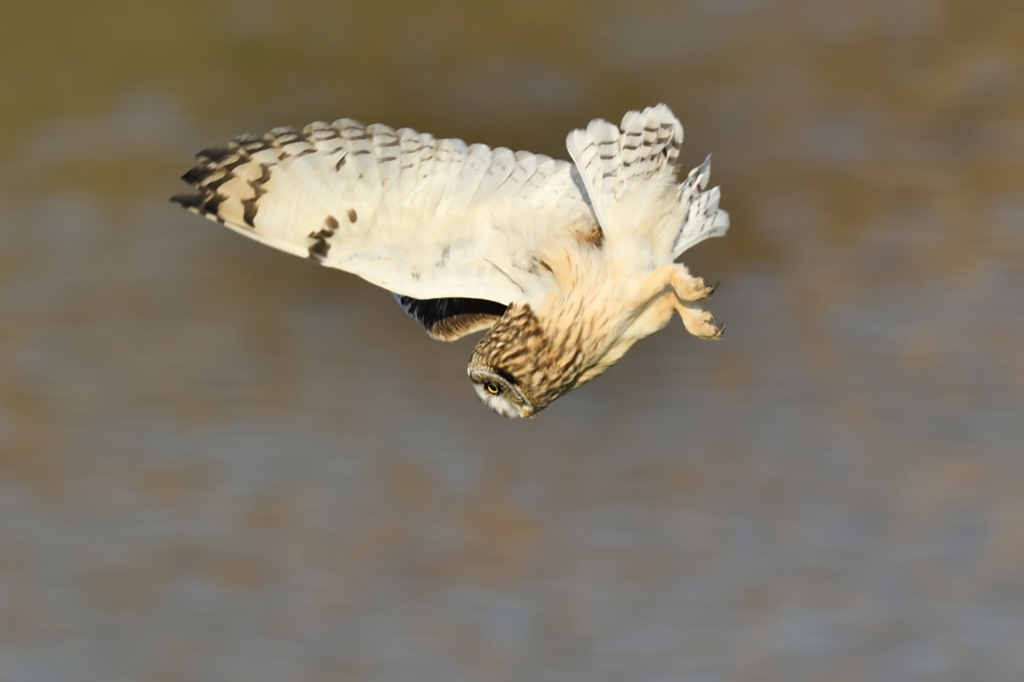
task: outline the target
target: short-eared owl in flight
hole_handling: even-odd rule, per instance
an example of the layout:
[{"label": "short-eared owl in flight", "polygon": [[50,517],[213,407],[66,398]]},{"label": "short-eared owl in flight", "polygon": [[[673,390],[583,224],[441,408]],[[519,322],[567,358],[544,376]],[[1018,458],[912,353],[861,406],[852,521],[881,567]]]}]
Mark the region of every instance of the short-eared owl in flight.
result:
[{"label": "short-eared owl in flight", "polygon": [[728,215],[719,208],[719,188],[707,189],[711,157],[679,183],[679,156],[684,128],[665,104],[624,115],[620,127],[600,119],[566,136],[571,162],[451,139],[347,119],[313,123],[300,130],[278,127],[261,137],[243,136],[198,153],[196,166],[182,177],[195,189],[172,200],[264,244],[361,277],[394,293],[398,303],[436,339],[453,340],[473,332],[487,330],[476,346],[467,370],[479,396],[491,409],[507,417],[531,417],[561,395],[599,376],[639,340],[663,328],[677,311],[690,334],[714,340],[723,332],[711,314],[693,304],[711,295],[713,289],[674,260],[692,246],[728,231]]}]

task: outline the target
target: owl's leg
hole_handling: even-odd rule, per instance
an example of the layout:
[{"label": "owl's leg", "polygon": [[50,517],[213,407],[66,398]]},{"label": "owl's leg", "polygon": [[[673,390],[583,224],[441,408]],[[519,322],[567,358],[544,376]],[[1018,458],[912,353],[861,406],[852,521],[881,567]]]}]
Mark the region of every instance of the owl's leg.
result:
[{"label": "owl's leg", "polygon": [[670,322],[678,300],[673,293],[668,291],[663,291],[659,298],[654,299],[642,313],[633,322],[623,336],[637,339],[644,338],[662,329]]},{"label": "owl's leg", "polygon": [[670,265],[670,283],[681,300],[693,302],[704,300],[714,292],[715,286],[709,286],[703,278],[692,276],[686,266],[680,263]]},{"label": "owl's leg", "polygon": [[699,338],[716,339],[720,337],[724,331],[724,325],[719,325],[712,314],[690,304],[707,298],[713,293],[714,287],[708,286],[704,279],[699,277],[692,277],[685,265],[676,263],[669,266],[669,281],[677,297],[676,308],[688,331]]},{"label": "owl's leg", "polygon": [[711,313],[690,305],[682,301],[676,301],[676,308],[687,330],[695,336],[705,339],[719,339],[725,330],[725,325],[717,322]]},{"label": "owl's leg", "polygon": [[[640,318],[649,324],[640,326],[649,326],[655,319],[662,320],[661,327],[667,322],[673,308],[679,313],[687,330],[699,338],[718,339],[724,331],[724,325],[719,325],[712,314],[693,305],[686,295],[710,295],[710,287],[706,287],[703,279],[691,277],[685,267],[680,264],[669,264],[654,271],[646,281],[641,294],[647,302],[658,299]],[[703,293],[703,289],[708,289],[708,293]]]},{"label": "owl's leg", "polygon": [[663,293],[652,301],[646,307],[621,335],[619,339],[602,359],[601,366],[606,368],[620,359],[635,342],[656,332],[664,327],[671,321],[677,300],[674,293],[663,289]]}]

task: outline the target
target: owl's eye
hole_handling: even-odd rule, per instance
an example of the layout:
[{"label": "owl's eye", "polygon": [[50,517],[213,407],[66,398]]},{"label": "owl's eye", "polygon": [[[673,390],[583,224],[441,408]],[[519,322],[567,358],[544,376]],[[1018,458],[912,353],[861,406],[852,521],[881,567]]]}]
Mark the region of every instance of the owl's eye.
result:
[{"label": "owl's eye", "polygon": [[493,382],[487,382],[484,386],[488,393],[493,395],[497,395],[502,391],[499,385]]}]

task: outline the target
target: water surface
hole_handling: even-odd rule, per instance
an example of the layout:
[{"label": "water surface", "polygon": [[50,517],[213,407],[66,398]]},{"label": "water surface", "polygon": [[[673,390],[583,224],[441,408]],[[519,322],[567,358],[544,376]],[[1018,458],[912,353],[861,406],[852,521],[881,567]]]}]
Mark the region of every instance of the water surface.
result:
[{"label": "water surface", "polygon": [[[1018,680],[1024,677],[1024,47],[1024,6],[1011,2],[729,0],[477,3],[94,2],[19,5],[0,31],[0,680],[151,680],[627,680],[635,682],[746,680]],[[669,104],[687,127],[684,157],[695,166],[710,151],[733,229],[686,256],[693,271],[722,284],[708,306],[730,329],[719,343],[696,341],[677,322],[637,346],[608,374],[527,422],[506,422],[481,407],[464,374],[473,341],[432,343],[383,290],[261,247],[167,203],[196,150],[242,132],[345,116],[564,157],[564,135],[572,128],[658,102]]]}]

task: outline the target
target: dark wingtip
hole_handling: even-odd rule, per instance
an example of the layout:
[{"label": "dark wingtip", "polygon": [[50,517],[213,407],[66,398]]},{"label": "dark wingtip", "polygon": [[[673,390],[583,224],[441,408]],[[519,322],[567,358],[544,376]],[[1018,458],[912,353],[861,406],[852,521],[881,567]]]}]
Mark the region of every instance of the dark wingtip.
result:
[{"label": "dark wingtip", "polygon": [[179,178],[191,185],[195,185],[198,186],[203,179],[209,174],[209,170],[202,166],[197,165],[189,170]]},{"label": "dark wingtip", "polygon": [[179,205],[185,208],[198,211],[201,210],[205,200],[203,196],[198,194],[179,194],[171,197],[170,201]]},{"label": "dark wingtip", "polygon": [[237,147],[233,147],[228,145],[221,145],[217,146],[212,146],[202,150],[195,156],[199,160],[208,160],[214,163],[219,163],[237,152]]}]

